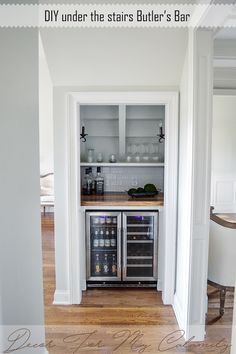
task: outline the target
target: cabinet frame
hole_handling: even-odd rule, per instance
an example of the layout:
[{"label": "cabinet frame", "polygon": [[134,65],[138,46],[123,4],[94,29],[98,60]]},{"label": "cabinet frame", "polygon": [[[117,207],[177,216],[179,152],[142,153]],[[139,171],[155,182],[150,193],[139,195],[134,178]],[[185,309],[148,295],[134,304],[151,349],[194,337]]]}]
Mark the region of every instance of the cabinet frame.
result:
[{"label": "cabinet frame", "polygon": [[84,235],[83,216],[83,209],[80,198],[80,143],[79,134],[80,120],[79,109],[81,104],[121,104],[125,102],[127,104],[148,104],[165,105],[165,167],[164,178],[165,182],[164,195],[163,221],[164,233],[163,237],[165,241],[163,248],[163,267],[162,282],[160,290],[162,290],[162,299],[164,304],[174,304],[175,280],[176,253],[177,211],[177,193],[178,171],[178,123],[179,109],[178,107],[179,95],[177,91],[161,91],[143,92],[139,91],[137,92],[68,92],[67,97],[67,113],[66,138],[67,144],[66,165],[66,203],[65,207],[66,217],[66,224],[68,244],[67,275],[68,281],[68,290],[70,298],[70,303],[75,304],[81,303],[83,286],[83,257],[80,256],[80,252],[85,252],[83,244]]}]

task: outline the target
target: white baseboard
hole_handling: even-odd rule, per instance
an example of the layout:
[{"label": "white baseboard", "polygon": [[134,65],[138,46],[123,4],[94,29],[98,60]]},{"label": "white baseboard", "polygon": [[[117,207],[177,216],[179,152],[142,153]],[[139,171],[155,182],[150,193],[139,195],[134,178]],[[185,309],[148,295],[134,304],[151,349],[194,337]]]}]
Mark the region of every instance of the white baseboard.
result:
[{"label": "white baseboard", "polygon": [[69,292],[69,291],[56,290],[54,294],[54,299],[53,304],[56,305],[71,305],[71,296]]},{"label": "white baseboard", "polygon": [[162,291],[163,290],[162,281],[163,280],[158,279],[157,284],[157,289],[158,291]]},{"label": "white baseboard", "polygon": [[177,296],[175,294],[174,296],[174,303],[173,307],[174,311],[179,327],[180,330],[184,330],[185,332],[184,338],[187,340],[193,337],[193,342],[198,341],[204,341],[204,337],[203,332],[204,334],[203,327],[205,328],[205,327],[204,323],[202,326],[201,324],[197,325],[191,325],[187,326],[187,324],[184,318],[180,304]]},{"label": "white baseboard", "polygon": [[82,280],[81,283],[81,287],[82,291],[88,290],[87,289],[87,287],[86,280]]},{"label": "white baseboard", "polygon": [[186,325],[184,320],[182,311],[179,301],[178,297],[176,295],[175,293],[174,297],[174,301],[173,308],[179,327],[180,330],[186,330]]}]

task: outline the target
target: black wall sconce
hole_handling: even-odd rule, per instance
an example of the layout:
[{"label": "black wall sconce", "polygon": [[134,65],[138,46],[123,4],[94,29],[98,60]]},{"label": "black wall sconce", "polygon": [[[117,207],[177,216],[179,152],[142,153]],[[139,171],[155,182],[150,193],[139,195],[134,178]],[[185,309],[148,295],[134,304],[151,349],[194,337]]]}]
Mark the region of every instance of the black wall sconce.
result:
[{"label": "black wall sconce", "polygon": [[157,137],[159,137],[159,142],[162,143],[165,139],[165,135],[163,131],[162,123],[160,123],[159,126],[159,134],[157,134]]},{"label": "black wall sconce", "polygon": [[89,135],[85,133],[85,128],[86,127],[82,126],[82,131],[80,135],[80,139],[82,139],[82,142],[86,142],[86,136],[87,136]]}]

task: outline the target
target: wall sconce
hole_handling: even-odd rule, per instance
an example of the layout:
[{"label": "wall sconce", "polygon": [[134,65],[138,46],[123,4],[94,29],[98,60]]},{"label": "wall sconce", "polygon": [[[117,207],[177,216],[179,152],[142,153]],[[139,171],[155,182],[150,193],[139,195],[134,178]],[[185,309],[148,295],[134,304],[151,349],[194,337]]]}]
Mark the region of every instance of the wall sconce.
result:
[{"label": "wall sconce", "polygon": [[83,124],[82,129],[82,131],[80,135],[80,139],[82,139],[82,142],[86,142],[86,136],[87,136],[89,135],[85,133],[85,128]]},{"label": "wall sconce", "polygon": [[159,137],[159,142],[162,143],[165,139],[165,134],[163,132],[162,121],[159,125],[159,134],[157,134],[157,137]]}]

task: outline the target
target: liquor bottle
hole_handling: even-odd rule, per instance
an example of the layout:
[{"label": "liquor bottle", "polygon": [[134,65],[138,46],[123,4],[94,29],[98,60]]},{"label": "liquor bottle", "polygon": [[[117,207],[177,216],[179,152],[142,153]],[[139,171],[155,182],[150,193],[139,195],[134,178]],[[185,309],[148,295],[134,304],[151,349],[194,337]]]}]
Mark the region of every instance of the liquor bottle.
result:
[{"label": "liquor bottle", "polygon": [[112,220],[110,216],[107,216],[106,219],[106,224],[111,224]]},{"label": "liquor bottle", "polygon": [[91,179],[92,183],[91,181],[91,193],[95,193],[95,177],[92,172],[92,167],[89,167],[89,175]]},{"label": "liquor bottle", "polygon": [[109,272],[108,256],[106,253],[104,256],[103,268],[103,272],[104,274],[108,274]]},{"label": "liquor bottle", "polygon": [[83,189],[83,194],[88,195],[92,194],[92,180],[90,176],[90,172],[88,168],[85,170],[85,174],[83,182],[82,191]]},{"label": "liquor bottle", "polygon": [[105,235],[105,247],[110,248],[111,244],[110,236],[109,229],[107,229]]},{"label": "liquor bottle", "polygon": [[112,229],[111,234],[110,246],[112,247],[116,247],[116,240],[115,231],[116,230]]},{"label": "liquor bottle", "polygon": [[95,179],[95,190],[96,194],[103,195],[104,193],[104,178],[101,174],[101,167],[97,167],[97,175]]},{"label": "liquor bottle", "polygon": [[100,217],[100,224],[103,225],[105,224],[105,217],[103,216],[104,217]]},{"label": "liquor bottle", "polygon": [[93,247],[95,248],[99,247],[99,237],[98,230],[95,230],[93,241]]},{"label": "liquor bottle", "polygon": [[112,275],[116,276],[117,274],[117,267],[116,260],[116,256],[114,253],[112,256]]},{"label": "liquor bottle", "polygon": [[105,243],[104,236],[104,232],[102,228],[100,231],[99,243],[99,247],[102,247],[103,248]]},{"label": "liquor bottle", "polygon": [[99,254],[96,254],[95,267],[95,273],[96,275],[100,275],[101,273],[101,266],[99,256]]}]

